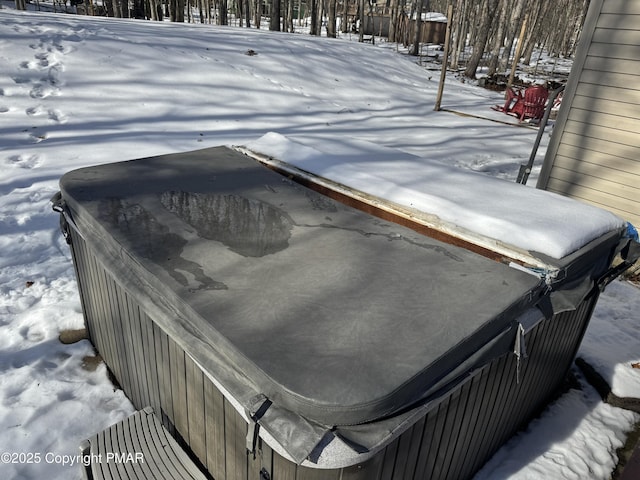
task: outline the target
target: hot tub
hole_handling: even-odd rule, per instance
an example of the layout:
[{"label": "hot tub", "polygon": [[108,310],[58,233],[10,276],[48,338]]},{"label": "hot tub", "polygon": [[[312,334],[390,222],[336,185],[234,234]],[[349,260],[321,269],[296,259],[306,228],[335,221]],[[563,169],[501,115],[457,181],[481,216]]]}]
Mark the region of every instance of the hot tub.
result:
[{"label": "hot tub", "polygon": [[225,146],[85,168],[64,174],[57,206],[72,250],[84,315],[90,338],[120,386],[138,409],[151,405],[164,424],[214,479],[376,479],[469,478],[505,441],[543,407],[564,381],[598,298],[598,279],[607,273],[613,257],[623,242],[624,228],[612,229],[562,260],[545,259],[555,272],[552,278],[428,236],[418,228],[410,228],[342,203]]}]

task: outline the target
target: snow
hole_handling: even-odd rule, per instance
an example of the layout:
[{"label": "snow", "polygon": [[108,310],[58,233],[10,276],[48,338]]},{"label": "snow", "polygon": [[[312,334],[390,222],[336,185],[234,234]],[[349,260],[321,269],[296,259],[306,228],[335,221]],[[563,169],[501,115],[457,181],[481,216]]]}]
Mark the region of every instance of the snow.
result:
[{"label": "snow", "polygon": [[[442,106],[466,115],[433,111],[439,74],[422,68],[387,45],[363,45],[345,38],[330,39],[207,25],[172,24],[1,10],[0,15],[0,370],[0,452],[16,453],[13,458],[0,457],[0,478],[80,479],[80,468],[72,464],[81,440],[133,412],[132,404],[109,381],[105,367],[89,368],[94,351],[86,339],[66,346],[57,339],[60,332],[84,327],[71,259],[49,201],[63,172],[86,166],[220,145],[258,145],[326,175],[350,177],[383,196],[400,195],[403,202],[418,202],[417,182],[432,168],[470,181],[469,190],[489,179],[501,178],[527,197],[531,188],[512,185],[520,164],[527,162],[537,131],[508,125],[513,120],[488,108],[501,102],[501,95],[448,78]],[[581,389],[571,389],[492,458],[477,478],[506,479],[545,478],[606,479],[617,463],[616,451],[639,416],[603,403],[576,369]],[[618,396],[640,398],[640,371],[630,366],[639,360],[640,289],[618,280],[605,290],[579,353],[603,375]],[[534,186],[549,137],[546,133],[529,183]],[[318,164],[318,152],[327,152],[327,165]],[[537,240],[536,251],[547,246],[548,236]],[[585,232],[568,235],[584,242]],[[370,158],[354,156],[358,152],[369,152]],[[363,167],[375,162],[376,172]]]},{"label": "snow", "polygon": [[383,198],[403,206],[426,212],[451,225],[451,230],[461,228],[526,251],[537,251],[556,259],[561,259],[605,233],[624,227],[624,221],[607,211],[558,195],[535,189],[524,189],[518,184],[501,179],[483,176],[435,161],[426,162],[419,157],[359,142],[348,145],[312,147],[293,142],[282,136],[272,132],[246,145],[250,150],[271,156],[311,173],[343,184],[351,188]]}]

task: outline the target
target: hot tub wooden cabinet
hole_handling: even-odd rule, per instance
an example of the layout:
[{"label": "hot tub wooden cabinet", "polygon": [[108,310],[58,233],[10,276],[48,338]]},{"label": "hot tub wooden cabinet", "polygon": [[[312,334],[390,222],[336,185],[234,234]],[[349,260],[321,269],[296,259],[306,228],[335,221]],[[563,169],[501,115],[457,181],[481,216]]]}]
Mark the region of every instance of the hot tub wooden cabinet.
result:
[{"label": "hot tub wooden cabinet", "polygon": [[227,147],[216,148],[91,167],[67,173],[61,180],[61,195],[56,202],[72,250],[86,324],[91,340],[121,387],[138,409],[151,406],[164,425],[214,480],[314,480],[463,479],[471,477],[500,446],[542,408],[561,385],[582,338],[598,296],[597,279],[607,271],[623,232],[610,232],[553,266],[562,274],[551,281],[435,239],[328,198]]}]

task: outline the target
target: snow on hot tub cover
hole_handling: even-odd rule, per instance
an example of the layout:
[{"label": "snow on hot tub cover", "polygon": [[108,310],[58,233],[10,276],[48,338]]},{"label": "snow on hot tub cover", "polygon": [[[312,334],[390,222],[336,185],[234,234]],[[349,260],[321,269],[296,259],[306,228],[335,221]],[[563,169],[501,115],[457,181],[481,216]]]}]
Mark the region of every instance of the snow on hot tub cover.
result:
[{"label": "snow on hot tub cover", "polygon": [[[385,418],[419,404],[457,378],[510,349],[515,337],[515,318],[539,300],[544,284],[539,278],[456,247],[439,242],[338,203],[293,182],[261,164],[224,146],[210,149],[90,167],[66,173],[59,183],[68,218],[101,262],[166,332],[249,411],[260,397],[273,403],[269,411],[296,418],[314,432],[337,425],[359,424]],[[298,462],[310,452],[300,433],[284,427],[278,439]]]},{"label": "snow on hot tub cover", "polygon": [[530,188],[434,161],[429,161],[413,155],[360,140],[329,142],[318,145],[316,140],[295,140],[272,132],[245,145],[250,150],[271,156],[309,172],[392,202],[433,215],[457,228],[461,228],[515,247],[525,251],[537,252],[556,260],[562,259],[605,233],[624,227],[625,221],[610,212],[554,193]]}]

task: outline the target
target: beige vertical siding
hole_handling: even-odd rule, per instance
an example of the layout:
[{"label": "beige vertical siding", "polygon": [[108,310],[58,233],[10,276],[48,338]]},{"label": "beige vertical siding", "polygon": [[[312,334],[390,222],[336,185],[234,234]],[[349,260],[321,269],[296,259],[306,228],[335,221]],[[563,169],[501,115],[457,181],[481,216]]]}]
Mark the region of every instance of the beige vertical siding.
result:
[{"label": "beige vertical siding", "polygon": [[610,210],[636,225],[640,225],[640,1],[618,0],[592,0],[573,68],[566,89],[563,103],[538,182],[538,187],[573,197]]}]

